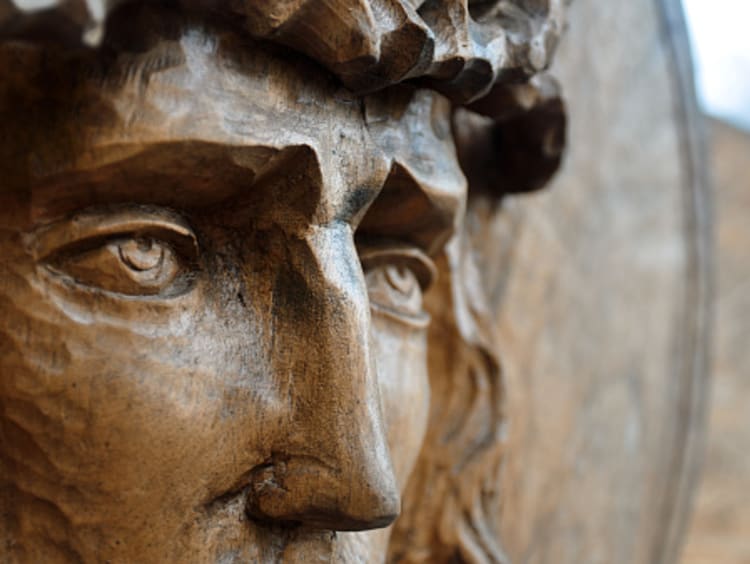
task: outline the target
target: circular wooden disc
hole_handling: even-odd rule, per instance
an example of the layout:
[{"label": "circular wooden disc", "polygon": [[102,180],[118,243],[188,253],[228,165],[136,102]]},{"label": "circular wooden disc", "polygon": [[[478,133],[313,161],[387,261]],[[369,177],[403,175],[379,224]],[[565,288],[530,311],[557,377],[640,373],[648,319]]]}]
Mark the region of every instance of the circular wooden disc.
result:
[{"label": "circular wooden disc", "polygon": [[[504,268],[491,297],[500,321],[499,343],[507,391],[508,442],[503,479],[502,539],[513,563],[595,564],[671,562],[676,558],[689,503],[703,425],[709,309],[710,227],[699,118],[694,100],[684,27],[677,0],[636,0],[612,3],[595,0],[578,0],[571,5],[569,27],[552,72],[562,81],[570,118],[567,158],[557,179],[542,193],[508,199],[487,240],[503,241]],[[498,250],[484,249],[485,260]]]}]

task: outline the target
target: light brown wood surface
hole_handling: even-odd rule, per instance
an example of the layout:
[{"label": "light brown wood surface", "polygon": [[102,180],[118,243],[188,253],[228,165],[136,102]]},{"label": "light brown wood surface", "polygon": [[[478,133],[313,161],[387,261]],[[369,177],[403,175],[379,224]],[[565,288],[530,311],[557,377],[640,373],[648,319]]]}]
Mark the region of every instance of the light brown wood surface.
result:
[{"label": "light brown wood surface", "polygon": [[[557,46],[566,5],[562,0],[415,2],[411,0],[184,2],[53,1],[41,12],[27,0],[0,0],[0,169],[0,562],[144,562],[664,563],[674,561],[687,508],[700,431],[707,335],[708,209],[700,167],[700,146],[675,1],[643,0],[614,4],[581,0],[571,6],[570,31],[551,74],[544,72]],[[549,185],[567,149],[565,167]]]},{"label": "light brown wood surface", "polygon": [[683,564],[750,564],[750,350],[747,345],[750,334],[750,298],[746,287],[750,270],[750,134],[718,121],[711,121],[711,160],[717,212],[717,299],[716,344],[713,362],[713,376],[707,448],[703,462],[702,478],[695,509],[682,560]]},{"label": "light brown wood surface", "polygon": [[545,192],[505,199],[504,212],[493,212],[490,202],[476,208],[470,220],[484,280],[494,284],[488,297],[499,318],[498,350],[502,363],[507,395],[507,437],[502,484],[500,489],[502,538],[511,560],[518,563],[601,564],[674,562],[678,555],[680,531],[688,512],[686,496],[698,464],[703,402],[706,398],[706,365],[710,203],[699,160],[701,139],[690,128],[697,115],[691,101],[692,81],[672,47],[672,40],[681,41],[679,21],[664,19],[666,4],[649,0],[616,3],[580,0],[570,6],[568,31],[552,69],[565,91],[569,117],[568,151],[561,171]]}]

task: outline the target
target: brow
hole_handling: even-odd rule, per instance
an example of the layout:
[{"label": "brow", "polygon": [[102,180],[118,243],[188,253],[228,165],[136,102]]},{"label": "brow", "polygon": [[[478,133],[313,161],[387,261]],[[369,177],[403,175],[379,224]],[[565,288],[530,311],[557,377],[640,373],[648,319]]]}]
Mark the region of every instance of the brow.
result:
[{"label": "brow", "polygon": [[[43,220],[55,215],[64,215],[87,206],[135,201],[146,203],[184,207],[214,203],[226,198],[252,183],[257,170],[271,153],[267,151],[247,149],[248,161],[242,166],[238,165],[227,148],[215,144],[186,142],[162,144],[147,148],[123,145],[110,147],[85,164],[71,163],[61,172],[40,176],[33,180],[30,187],[33,219]],[[258,163],[256,169],[248,164],[252,162]]]},{"label": "brow", "polygon": [[[243,147],[192,141],[155,144],[145,149],[136,145],[111,146],[82,165],[71,164],[68,170],[38,177],[31,187],[31,219],[33,224],[46,223],[95,206],[132,203],[154,205],[184,210],[198,210],[224,209],[226,221],[242,223],[244,215],[272,206],[300,206],[302,200],[309,200],[309,210],[299,210],[308,220],[312,217],[326,187],[312,150],[293,147],[279,150],[261,146]],[[337,206],[334,219],[348,221],[368,207],[380,191],[381,185],[369,184],[348,189]],[[298,181],[301,174],[306,182]]]}]

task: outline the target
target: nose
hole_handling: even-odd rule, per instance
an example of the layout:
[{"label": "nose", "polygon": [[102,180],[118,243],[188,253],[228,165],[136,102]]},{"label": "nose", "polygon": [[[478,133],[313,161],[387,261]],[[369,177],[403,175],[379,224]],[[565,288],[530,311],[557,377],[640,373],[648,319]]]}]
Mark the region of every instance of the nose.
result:
[{"label": "nose", "polygon": [[289,407],[285,419],[273,441],[275,448],[270,460],[252,470],[247,512],[252,518],[263,521],[301,523],[312,527],[336,530],[360,530],[388,526],[399,513],[400,499],[386,441],[377,378],[370,345],[370,314],[365,285],[349,226],[342,224],[319,229],[307,238],[285,242],[290,254],[278,267],[273,293],[272,319],[274,347],[271,352],[277,385],[284,390]]}]

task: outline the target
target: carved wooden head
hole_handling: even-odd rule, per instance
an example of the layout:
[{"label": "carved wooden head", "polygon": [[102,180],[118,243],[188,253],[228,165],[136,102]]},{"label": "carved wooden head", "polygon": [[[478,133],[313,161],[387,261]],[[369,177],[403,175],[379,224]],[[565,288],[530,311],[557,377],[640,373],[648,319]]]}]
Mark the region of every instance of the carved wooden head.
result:
[{"label": "carved wooden head", "polygon": [[[383,3],[248,2],[211,10],[189,2],[177,9],[111,1],[106,32],[96,50],[70,41],[86,17],[66,3],[56,11],[27,15],[18,6],[0,21],[7,38],[0,47],[0,161],[3,173],[0,220],[0,553],[5,562],[232,562],[395,561],[502,560],[490,514],[501,453],[502,393],[498,361],[488,344],[488,324],[481,314],[481,290],[462,231],[469,180],[493,196],[540,187],[559,164],[562,109],[554,89],[535,82],[512,87],[499,80],[509,68],[543,66],[552,41],[531,46],[529,33],[508,23],[557,22],[558,3]],[[531,167],[528,175],[487,163],[523,141],[536,148],[548,167]],[[465,28],[443,20],[455,12],[490,39],[483,49],[458,41]],[[510,65],[516,38],[533,64]],[[478,51],[458,73],[448,70],[467,48]],[[489,91],[492,104],[456,107]],[[326,69],[287,48],[316,58]]]}]

